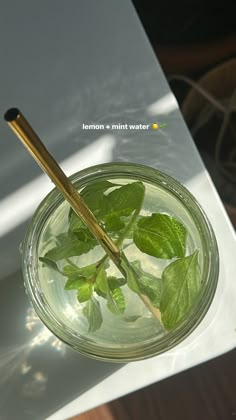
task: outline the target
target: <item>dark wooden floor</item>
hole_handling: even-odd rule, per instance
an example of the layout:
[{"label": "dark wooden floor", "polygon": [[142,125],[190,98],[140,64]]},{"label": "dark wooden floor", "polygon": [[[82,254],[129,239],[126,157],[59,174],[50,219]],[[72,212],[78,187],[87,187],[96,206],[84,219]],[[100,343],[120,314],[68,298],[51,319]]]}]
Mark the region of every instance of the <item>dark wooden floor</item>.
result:
[{"label": "dark wooden floor", "polygon": [[184,420],[236,420],[236,349],[220,357],[172,377],[121,398],[76,417],[72,420]]}]

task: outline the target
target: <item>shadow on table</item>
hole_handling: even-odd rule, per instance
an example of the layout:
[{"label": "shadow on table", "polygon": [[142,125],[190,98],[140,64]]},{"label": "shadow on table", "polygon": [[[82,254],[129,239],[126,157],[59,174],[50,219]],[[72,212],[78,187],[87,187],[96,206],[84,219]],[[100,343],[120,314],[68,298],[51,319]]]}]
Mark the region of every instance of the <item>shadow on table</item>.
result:
[{"label": "shadow on table", "polygon": [[1,329],[0,362],[0,404],[1,418],[8,419],[18,418],[20,412],[20,418],[29,419],[43,419],[86,391],[124,365],[115,364],[96,361],[85,357],[71,350],[51,333],[41,322],[30,305],[24,289],[21,274],[18,272],[0,282],[0,309]]}]

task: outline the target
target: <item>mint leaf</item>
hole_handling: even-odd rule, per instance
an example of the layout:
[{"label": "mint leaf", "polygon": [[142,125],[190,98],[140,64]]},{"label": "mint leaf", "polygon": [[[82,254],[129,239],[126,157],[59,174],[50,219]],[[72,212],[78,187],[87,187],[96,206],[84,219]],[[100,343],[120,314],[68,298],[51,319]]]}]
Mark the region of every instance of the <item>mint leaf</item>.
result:
[{"label": "mint leaf", "polygon": [[91,265],[83,267],[79,267],[71,265],[68,265],[63,268],[63,271],[64,275],[68,277],[72,280],[76,280],[76,278],[81,277],[83,277],[87,279],[90,279],[95,275],[96,271],[96,264],[91,264]]},{"label": "mint leaf", "polygon": [[89,300],[91,297],[93,292],[93,288],[92,284],[96,271],[96,264],[94,264],[84,267],[77,267],[73,265],[69,265],[64,267],[63,272],[68,278],[67,282],[64,288],[66,290],[77,290],[77,297],[78,301],[82,303]]},{"label": "mint leaf", "polygon": [[109,218],[115,215],[120,216],[127,216],[131,214],[142,202],[144,196],[145,186],[140,182],[136,182],[127,184],[113,191],[107,195],[108,200],[108,204]]},{"label": "mint leaf", "polygon": [[138,294],[140,293],[140,289],[138,283],[138,278],[139,276],[137,272],[136,271],[136,267],[133,266],[131,262],[130,264],[123,253],[121,261],[121,266],[125,272],[126,274],[126,278],[128,287],[133,291]]},{"label": "mint leaf", "polygon": [[[83,198],[86,204],[96,217],[99,220],[107,213],[108,209],[107,197],[99,191],[95,192],[91,195],[87,195]],[[88,230],[89,233],[89,231],[86,226],[82,221],[78,215],[73,211],[73,210],[69,212],[69,219],[70,229],[72,232],[76,232],[82,228],[84,228]]]},{"label": "mint leaf", "polygon": [[140,182],[135,182],[123,186],[113,191],[107,195],[108,203],[107,213],[104,220],[105,224],[107,230],[119,230],[123,228],[125,224],[121,218],[123,216],[128,216],[135,210],[141,206],[143,201],[145,189],[144,185]]},{"label": "mint leaf", "polygon": [[86,279],[85,278],[81,276],[82,277],[73,278],[69,278],[66,283],[64,287],[65,290],[77,290],[81,287],[86,283]]},{"label": "mint leaf", "polygon": [[159,308],[160,300],[160,293],[161,287],[160,280],[154,276],[142,270],[140,263],[138,261],[130,262],[127,261],[125,256],[122,255],[121,267],[125,270],[126,274],[127,282],[128,287],[134,292],[139,294],[143,294],[147,296],[151,302],[153,306]]},{"label": "mint leaf", "polygon": [[142,252],[155,257],[165,259],[170,259],[174,257],[182,257],[185,255],[186,245],[186,240],[187,232],[184,226],[177,220],[165,214],[152,214],[152,216],[142,217],[139,221],[135,230],[133,239],[135,244]]},{"label": "mint leaf", "polygon": [[125,227],[125,223],[121,220],[119,215],[115,214],[110,215],[108,214],[105,219],[105,225],[106,231],[111,232],[115,232],[119,231]]},{"label": "mint leaf", "polygon": [[[120,184],[114,184],[106,180],[96,182],[91,185],[86,186],[80,193],[86,203],[89,207],[91,211],[97,212],[101,204],[105,207],[106,197],[102,194],[107,190]],[[85,225],[76,213],[71,208],[69,212],[69,218],[70,230],[73,232],[75,232],[86,226]]]},{"label": "mint leaf", "polygon": [[48,258],[44,257],[39,257],[39,259],[42,263],[55,271],[59,272],[60,273],[61,273],[56,263],[52,260]]},{"label": "mint leaf", "polygon": [[84,198],[89,195],[93,194],[95,192],[99,192],[97,191],[103,192],[111,188],[120,185],[118,184],[114,184],[109,181],[106,180],[103,180],[95,182],[91,185],[86,186],[81,192],[82,197]]},{"label": "mint leaf", "polygon": [[[107,195],[102,194],[104,191],[112,187],[117,186],[117,184],[113,184],[108,181],[101,181],[85,188],[81,194],[85,202],[98,220],[99,221],[104,223],[105,229],[109,232],[117,232],[123,229],[126,224],[124,220],[124,217],[130,216],[133,211],[140,207],[141,207],[144,196],[145,188],[141,182],[136,182],[125,185],[115,189]],[[75,233],[81,231],[85,226],[79,217],[71,210],[69,213],[69,220],[70,230]]]},{"label": "mint leaf", "polygon": [[[100,222],[102,215],[103,217],[106,213],[107,215],[108,207],[108,203],[107,198],[102,192],[98,190],[99,191],[94,191],[94,193],[90,195],[87,195],[83,198],[86,204],[93,213]],[[82,221],[78,215],[72,210],[70,210],[68,218],[69,221],[70,231],[74,233],[79,231],[82,229],[88,230],[87,231],[88,236],[91,235],[90,232],[86,226]]]},{"label": "mint leaf", "polygon": [[90,195],[84,197],[85,202],[89,208],[91,210],[98,220],[101,220],[107,213],[109,211],[108,206],[108,201],[107,196],[101,193],[101,191],[97,191]]},{"label": "mint leaf", "polygon": [[88,301],[82,311],[85,317],[87,318],[88,322],[88,332],[94,332],[100,328],[103,320],[100,305],[100,304],[94,297]]},{"label": "mint leaf", "polygon": [[138,285],[139,289],[142,294],[147,296],[154,307],[159,308],[160,303],[161,285],[161,279],[143,270],[139,261],[135,261],[131,263],[131,265],[136,268],[135,269],[138,275],[137,280]]},{"label": "mint leaf", "polygon": [[107,276],[104,266],[102,265],[103,266],[99,267],[96,278],[96,291],[97,289],[102,292],[103,295],[106,295],[109,290]]},{"label": "mint leaf", "polygon": [[107,278],[108,282],[109,290],[113,290],[117,288],[121,287],[127,283],[126,279],[124,278],[118,278],[111,276],[110,276]]},{"label": "mint leaf", "polygon": [[164,326],[167,330],[171,330],[185,317],[198,296],[201,284],[201,277],[200,268],[198,262],[198,251],[195,251],[192,255],[179,259],[167,266],[162,274],[162,289],[160,303],[161,318]]},{"label": "mint leaf", "polygon": [[107,299],[107,294],[102,292],[99,288],[97,284],[95,282],[94,286],[94,290],[98,296],[103,297],[105,299]]},{"label": "mint leaf", "polygon": [[63,241],[60,236],[60,244],[57,246],[48,251],[43,258],[46,258],[51,260],[55,262],[60,260],[64,258],[68,258],[74,256],[78,256],[85,253],[89,252],[93,247],[97,245],[97,240],[93,239],[86,241],[82,241],[78,239],[75,235],[69,232],[68,234],[63,234]]},{"label": "mint leaf", "polygon": [[68,215],[69,227],[71,231],[71,232],[75,232],[83,228],[86,228],[85,224],[83,222],[80,218],[74,211],[71,207]]},{"label": "mint leaf", "polygon": [[85,242],[89,242],[93,241],[95,245],[97,243],[96,240],[90,231],[86,228],[81,228],[74,232],[74,235],[81,241]]},{"label": "mint leaf", "polygon": [[89,283],[85,281],[81,285],[78,290],[77,297],[78,301],[81,303],[82,303],[89,300],[91,298],[93,290],[91,283]]},{"label": "mint leaf", "polygon": [[116,289],[109,291],[107,295],[108,303],[107,301],[107,306],[110,311],[114,314],[123,314],[125,310],[125,299],[122,291],[120,288],[116,288]]},{"label": "mint leaf", "polygon": [[141,293],[147,296],[154,307],[159,308],[160,304],[161,283],[160,279],[144,271],[140,278],[138,283]]},{"label": "mint leaf", "polygon": [[[137,215],[130,226],[129,227],[128,232],[126,232],[125,237],[127,239],[133,239],[134,232],[137,227],[137,225],[139,221],[142,217],[143,216]],[[125,218],[127,221],[127,218],[123,217],[121,217],[121,221],[125,221]]]},{"label": "mint leaf", "polygon": [[104,266],[101,266],[98,270],[97,276],[96,277],[96,281],[94,287],[95,292],[100,296],[101,296],[106,299],[107,299],[107,295],[110,290],[111,292],[115,289],[119,288],[124,285],[126,284],[126,279],[122,278],[117,278],[113,276],[111,276],[107,277],[107,274]]}]

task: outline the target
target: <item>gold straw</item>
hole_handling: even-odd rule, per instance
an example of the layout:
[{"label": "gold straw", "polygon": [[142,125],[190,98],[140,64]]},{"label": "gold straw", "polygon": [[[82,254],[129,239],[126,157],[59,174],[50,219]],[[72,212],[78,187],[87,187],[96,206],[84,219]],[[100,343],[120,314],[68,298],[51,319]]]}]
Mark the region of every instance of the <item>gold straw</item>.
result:
[{"label": "gold straw", "polygon": [[5,113],[4,117],[8,124],[46,174],[47,174],[62,193],[73,209],[86,225],[108,254],[116,265],[120,265],[120,253],[118,248],[98,223],[93,214],[87,206],[82,198],[69,179],[55,160],[48,151],[38,136],[20,111],[16,108],[11,108]]},{"label": "gold straw", "polygon": [[[49,152],[23,115],[17,108],[11,108],[5,113],[4,117],[8,124],[42,169],[47,174],[62,193],[73,209],[86,225],[124,276],[127,277],[126,271],[121,265],[121,253],[116,245],[98,223],[95,217],[69,179]],[[152,313],[158,320],[161,320],[161,316],[160,311],[152,306],[146,295],[138,294],[144,303]],[[122,260],[129,264],[127,259],[122,251]]]}]

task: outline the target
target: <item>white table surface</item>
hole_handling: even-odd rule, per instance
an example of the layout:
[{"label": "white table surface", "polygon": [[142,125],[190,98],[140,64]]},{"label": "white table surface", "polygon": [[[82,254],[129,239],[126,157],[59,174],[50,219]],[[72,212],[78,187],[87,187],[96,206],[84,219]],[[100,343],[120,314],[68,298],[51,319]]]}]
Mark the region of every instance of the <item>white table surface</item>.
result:
[{"label": "white table surface", "polygon": [[[41,1],[37,3],[26,0],[14,4],[0,0],[0,44],[2,61],[0,70],[1,114],[10,106],[19,106],[69,175],[85,167],[102,162],[117,161],[139,162],[164,171],[181,182],[193,193],[207,213],[216,234],[220,255],[220,272],[218,288],[211,308],[197,329],[182,343],[165,354],[145,361],[119,365],[94,361],[81,356],[59,344],[33,315],[23,289],[20,267],[19,245],[24,233],[27,221],[39,202],[52,186],[4,124],[0,125],[0,209],[1,313],[3,337],[0,346],[0,386],[4,390],[0,398],[1,412],[0,419],[11,420],[17,412],[19,418],[32,419],[62,420],[213,358],[234,348],[236,341],[236,288],[235,284],[236,258],[235,234],[209,176],[205,169],[179,111],[177,103],[172,94],[131,3],[127,0],[100,0]],[[168,124],[161,130],[82,130],[82,123],[116,124],[150,124],[154,122]]]}]

